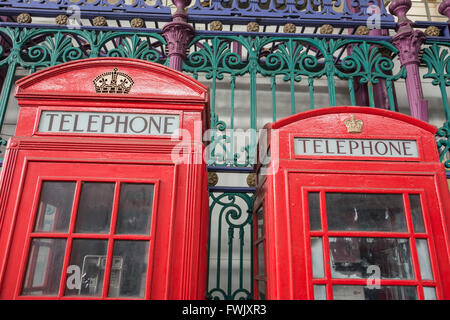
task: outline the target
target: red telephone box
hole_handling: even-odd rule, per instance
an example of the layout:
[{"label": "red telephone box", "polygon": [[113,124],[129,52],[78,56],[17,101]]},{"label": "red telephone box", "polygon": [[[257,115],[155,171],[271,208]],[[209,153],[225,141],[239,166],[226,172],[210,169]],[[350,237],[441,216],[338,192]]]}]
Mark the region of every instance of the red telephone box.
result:
[{"label": "red telephone box", "polygon": [[333,107],[297,114],[266,126],[268,138],[261,138],[257,169],[258,183],[254,205],[254,290],[257,299],[450,299],[450,248],[449,244],[450,208],[449,193],[443,166],[439,161],[434,135],[437,129],[433,126],[405,115],[379,109],[363,107]]},{"label": "red telephone box", "polygon": [[202,133],[209,127],[208,88],[191,78],[158,64],[125,58],[98,58],[66,63],[34,73],[18,81],[16,96],[21,107],[15,135],[8,143],[0,184],[0,298],[5,299],[205,299],[208,210],[207,175],[203,156]]}]

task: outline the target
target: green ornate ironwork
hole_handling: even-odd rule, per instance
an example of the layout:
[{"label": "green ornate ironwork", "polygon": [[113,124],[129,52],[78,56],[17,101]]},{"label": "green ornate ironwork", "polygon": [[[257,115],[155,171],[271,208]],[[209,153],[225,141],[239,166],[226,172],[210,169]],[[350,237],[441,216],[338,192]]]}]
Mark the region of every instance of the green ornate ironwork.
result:
[{"label": "green ornate ironwork", "polygon": [[[253,265],[251,261],[252,253],[252,215],[253,195],[241,192],[210,192],[210,217],[208,254],[207,289],[206,298],[216,300],[241,300],[252,299],[253,295],[253,291],[252,287],[253,277],[252,271]],[[249,260],[249,265],[245,273],[246,267],[244,265],[245,255]],[[215,247],[215,255],[211,254],[211,247]]]},{"label": "green ornate ironwork", "polygon": [[[358,81],[362,84],[367,84],[370,106],[375,107],[374,93],[371,87],[383,79],[389,100],[389,109],[396,110],[393,89],[393,82],[406,76],[405,67],[394,72],[394,64],[390,58],[398,53],[397,49],[390,43],[383,41],[367,41],[355,39],[342,39],[291,37],[248,37],[242,36],[197,36],[191,41],[190,48],[191,53],[184,62],[183,70],[192,73],[196,79],[202,73],[206,79],[211,80],[211,125],[213,129],[211,136],[210,165],[247,166],[253,164],[256,140],[258,106],[257,95],[257,77],[269,78],[272,91],[272,121],[277,120],[276,91],[277,77],[282,77],[283,82],[289,82],[290,92],[290,114],[298,112],[295,98],[296,84],[302,82],[306,78],[309,91],[309,108],[314,109],[314,80],[326,78],[328,85],[329,106],[337,105],[335,79],[347,80],[351,104],[356,106],[353,82]],[[242,154],[230,152],[233,148],[234,116],[234,94],[236,77],[244,75],[249,76],[250,142],[244,149],[245,158],[242,162]],[[216,94],[217,82],[225,79],[226,74],[231,84],[231,117],[228,129],[225,121],[220,121],[216,109]]]},{"label": "green ornate ironwork", "polygon": [[437,133],[436,134],[437,141],[437,145],[439,152],[440,160],[444,165],[447,171],[450,171],[450,121],[446,121],[442,127],[438,129]]}]

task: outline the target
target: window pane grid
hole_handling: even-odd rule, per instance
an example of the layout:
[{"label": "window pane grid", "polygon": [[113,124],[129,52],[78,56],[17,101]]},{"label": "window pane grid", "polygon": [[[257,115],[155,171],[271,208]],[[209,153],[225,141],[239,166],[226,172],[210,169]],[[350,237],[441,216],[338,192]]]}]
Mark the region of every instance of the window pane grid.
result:
[{"label": "window pane grid", "polygon": [[[31,247],[31,242],[35,239],[61,239],[66,240],[62,271],[60,279],[58,294],[54,296],[60,299],[96,299],[100,298],[107,299],[133,299],[133,297],[123,296],[108,297],[109,291],[111,271],[114,248],[118,241],[124,241],[131,240],[137,243],[145,241],[147,246],[145,278],[144,296],[135,297],[138,299],[149,298],[149,289],[150,277],[149,270],[151,270],[151,241],[152,239],[151,230],[146,234],[116,234],[116,230],[120,193],[120,187],[122,183],[132,184],[135,182],[108,181],[108,183],[114,183],[114,192],[110,224],[108,233],[86,233],[76,232],[76,228],[78,211],[82,187],[82,182],[91,182],[84,180],[69,180],[76,183],[74,197],[72,204],[69,227],[67,232],[54,232],[32,231],[29,234],[28,246]],[[66,289],[67,273],[66,271],[70,263],[74,240],[84,240],[103,240],[107,241],[106,261],[101,292],[101,296],[88,296],[84,295],[78,296],[70,296],[65,295]],[[153,192],[157,192],[154,183],[143,182],[140,184],[153,184]],[[34,220],[37,221],[38,210],[34,208]],[[21,284],[25,280],[26,264],[25,266]],[[153,212],[155,205],[154,200],[151,206]],[[37,195],[40,199],[41,192]],[[30,248],[27,248],[27,252],[30,252]],[[42,190],[42,183],[40,187]]]},{"label": "window pane grid", "polygon": [[[309,230],[310,239],[314,237],[319,237],[323,240],[324,260],[325,274],[323,278],[311,278],[312,288],[315,285],[326,285],[327,299],[333,299],[333,285],[360,285],[365,286],[369,283],[367,278],[355,279],[346,278],[338,279],[331,276],[329,237],[359,237],[382,238],[403,238],[409,241],[411,260],[413,267],[414,279],[377,279],[379,286],[415,286],[417,293],[417,298],[420,300],[424,299],[424,291],[423,287],[428,287],[435,288],[437,284],[436,281],[436,274],[434,249],[430,244],[429,226],[426,215],[421,211],[425,231],[415,232],[415,228],[410,205],[410,195],[415,193],[402,192],[407,229],[403,232],[373,231],[328,231],[326,204],[325,192],[332,192],[320,190],[320,209],[322,230]],[[421,276],[417,249],[415,244],[417,239],[422,239],[427,240],[433,275],[433,280],[423,280]],[[305,221],[309,226],[309,214]],[[317,189],[309,192],[318,193]],[[422,201],[423,197],[420,193],[420,198]],[[311,242],[309,244],[311,253]],[[420,203],[424,209],[422,202]],[[438,296],[438,289],[436,291]]]}]

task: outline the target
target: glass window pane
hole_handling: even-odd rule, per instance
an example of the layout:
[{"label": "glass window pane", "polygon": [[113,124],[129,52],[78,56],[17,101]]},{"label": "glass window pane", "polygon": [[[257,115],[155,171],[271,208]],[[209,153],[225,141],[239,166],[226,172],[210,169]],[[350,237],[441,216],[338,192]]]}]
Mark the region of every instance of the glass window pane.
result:
[{"label": "glass window pane", "polygon": [[403,198],[402,194],[374,194],[352,193],[326,193],[326,201],[328,229],[334,231],[393,231],[398,232],[407,231],[404,209]]},{"label": "glass window pane", "polygon": [[81,270],[80,276],[81,280],[78,285],[71,283],[69,279],[66,284],[66,288],[65,295],[101,296],[104,278],[104,274],[106,262],[107,240],[78,239],[74,239],[72,243],[72,248],[70,261],[67,272],[73,269]]},{"label": "glass window pane", "polygon": [[44,181],[42,184],[39,206],[34,231],[37,232],[67,232],[69,227],[76,182],[56,181]]},{"label": "glass window pane", "polygon": [[333,299],[336,300],[417,300],[417,291],[415,286],[382,286],[378,288],[374,288],[370,289],[364,286],[352,285],[333,285]]},{"label": "glass window pane", "polygon": [[314,237],[312,238],[311,239],[311,252],[312,264],[313,278],[323,278],[324,276],[324,270],[323,249],[322,238],[320,237]]},{"label": "glass window pane", "polygon": [[31,247],[28,260],[28,263],[25,280],[23,284],[22,291],[22,295],[51,295],[53,296],[58,294],[63,264],[66,241],[65,239],[33,239],[31,243]]},{"label": "glass window pane", "polygon": [[320,205],[320,201],[319,192],[312,192],[308,193],[308,204],[309,214],[310,230],[321,230],[321,226]]},{"label": "glass window pane", "polygon": [[257,261],[258,265],[258,275],[263,276],[264,276],[265,272],[264,258],[264,240],[257,245],[257,249],[258,259]]},{"label": "glass window pane", "polygon": [[315,285],[313,286],[314,290],[314,300],[326,300],[326,286],[324,285]]},{"label": "glass window pane", "polygon": [[420,198],[420,195],[416,194],[410,194],[409,197],[411,212],[414,229],[415,232],[425,232],[425,229],[423,220],[423,216]]},{"label": "glass window pane", "polygon": [[144,297],[145,293],[147,274],[148,248],[148,241],[131,241],[125,240],[123,241],[115,241],[114,244],[113,263],[112,263],[108,296],[113,297]]},{"label": "glass window pane", "polygon": [[263,226],[264,228],[263,221],[263,209],[261,206],[257,213],[257,235],[258,239],[260,239],[262,238],[264,234],[264,231]]},{"label": "glass window pane", "polygon": [[358,237],[329,237],[330,259],[330,265],[333,278],[375,278],[373,271],[375,266],[381,279],[414,279],[414,274],[411,259],[409,240],[401,238],[380,238]]},{"label": "glass window pane", "polygon": [[420,268],[421,276],[423,280],[433,280],[433,277],[431,265],[430,258],[427,241],[426,239],[416,239],[416,244],[419,262]]},{"label": "glass window pane", "polygon": [[258,281],[258,288],[259,300],[264,300],[265,298],[265,282],[263,281]]},{"label": "glass window pane", "polygon": [[424,293],[424,300],[435,300],[437,299],[436,295],[436,291],[434,287],[423,287]]},{"label": "glass window pane", "polygon": [[116,229],[116,233],[121,234],[149,234],[150,230],[152,213],[154,186],[153,184],[145,184],[121,183],[120,194],[118,216]]},{"label": "glass window pane", "polygon": [[78,208],[77,218],[75,232],[82,233],[108,233],[110,228],[110,224],[113,202],[115,183],[83,182],[82,185]]}]

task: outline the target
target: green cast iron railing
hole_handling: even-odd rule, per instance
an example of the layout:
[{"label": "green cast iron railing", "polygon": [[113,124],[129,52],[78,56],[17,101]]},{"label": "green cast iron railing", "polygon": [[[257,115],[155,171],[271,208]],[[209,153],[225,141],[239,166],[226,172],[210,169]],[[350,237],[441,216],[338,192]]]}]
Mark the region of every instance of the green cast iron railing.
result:
[{"label": "green cast iron railing", "polygon": [[[253,279],[252,274],[253,265],[252,260],[252,235],[253,231],[252,222],[253,195],[249,193],[239,192],[216,192],[210,192],[210,215],[208,261],[208,280],[206,298],[211,299],[236,300],[241,299],[252,299],[253,295],[252,283]],[[214,271],[213,275],[210,271]]]},{"label": "green cast iron railing", "polygon": [[[376,107],[374,88],[385,90],[389,102],[379,107],[396,111],[396,104],[393,84],[397,80],[406,76],[405,67],[397,68],[392,59],[397,55],[398,51],[391,43],[384,41],[373,41],[354,39],[341,39],[294,37],[268,37],[220,36],[197,36],[191,42],[190,53],[184,63],[183,70],[190,73],[197,79],[201,76],[210,81],[211,95],[211,125],[213,132],[211,139],[212,144],[209,165],[248,166],[253,164],[256,140],[255,131],[259,129],[257,122],[261,105],[270,105],[266,109],[271,109],[271,121],[276,121],[278,112],[287,106],[277,104],[277,85],[281,82],[288,83],[290,96],[289,113],[292,114],[316,107],[314,83],[321,78],[327,81],[328,106],[337,106],[336,88],[335,81],[340,80],[347,82],[349,105],[357,105],[355,85],[365,85],[369,106]],[[247,107],[249,111],[249,123],[245,126],[250,129],[250,143],[243,148],[245,160],[239,152],[233,154],[233,137],[235,114],[235,96],[237,79],[244,76],[249,77],[249,98]],[[230,99],[230,119],[228,123],[221,120],[216,110],[216,97],[218,81],[229,81]],[[261,78],[270,79],[271,97],[268,101],[258,101],[259,92],[257,82]],[[308,93],[298,98],[298,89],[306,86]]]}]

